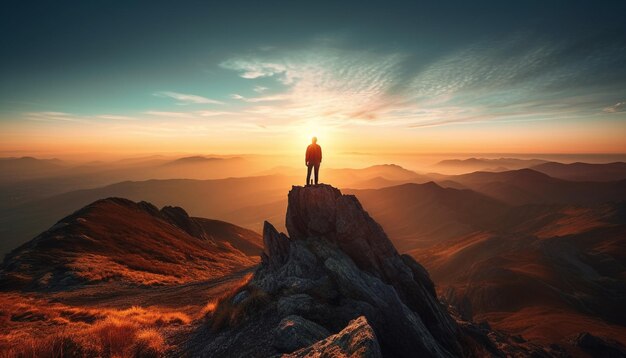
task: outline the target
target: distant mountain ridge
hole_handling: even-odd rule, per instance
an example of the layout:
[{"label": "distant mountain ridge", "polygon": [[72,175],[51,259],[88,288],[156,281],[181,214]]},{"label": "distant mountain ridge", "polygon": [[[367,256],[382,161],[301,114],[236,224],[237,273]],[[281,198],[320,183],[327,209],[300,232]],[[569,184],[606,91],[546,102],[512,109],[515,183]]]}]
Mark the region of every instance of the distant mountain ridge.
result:
[{"label": "distant mountain ridge", "polygon": [[217,157],[195,156],[191,156],[189,157],[184,157],[180,158],[167,162],[163,164],[164,166],[181,165],[189,165],[205,163],[214,162],[220,162],[224,163],[227,162],[240,161],[244,161],[244,159],[240,157]]},{"label": "distant mountain ridge", "polygon": [[62,161],[56,158],[50,159],[39,159],[32,157],[8,157],[6,158],[0,158],[0,183],[5,181],[10,182],[36,177],[40,177],[58,174],[62,172],[68,165]]},{"label": "distant mountain ridge", "polygon": [[442,170],[456,172],[485,171],[503,171],[527,168],[546,163],[547,161],[539,159],[498,158],[494,159],[486,158],[476,158],[472,157],[467,159],[449,159],[440,161],[433,166],[433,169],[438,170]]},{"label": "distant mountain ridge", "polygon": [[445,177],[445,179],[512,205],[522,205],[536,203],[554,203],[587,204],[600,203],[610,201],[626,200],[626,180],[602,182],[577,182],[554,178],[548,175],[535,170],[527,168],[523,169],[501,172],[476,172]]},{"label": "distant mountain ridge", "polygon": [[574,163],[566,164],[555,162],[549,162],[531,167],[532,169],[546,174],[556,178],[575,181],[614,181],[626,179],[626,162],[618,162],[602,164],[594,164],[578,162]]},{"label": "distant mountain ridge", "polygon": [[406,184],[378,189],[356,190],[344,190],[348,193],[356,195],[365,207],[385,229],[394,241],[394,245],[401,251],[407,251],[425,245],[429,242],[439,242],[478,230],[495,222],[509,209],[509,205],[480,193],[468,189],[461,190],[450,188],[445,188],[433,182],[423,184]]}]

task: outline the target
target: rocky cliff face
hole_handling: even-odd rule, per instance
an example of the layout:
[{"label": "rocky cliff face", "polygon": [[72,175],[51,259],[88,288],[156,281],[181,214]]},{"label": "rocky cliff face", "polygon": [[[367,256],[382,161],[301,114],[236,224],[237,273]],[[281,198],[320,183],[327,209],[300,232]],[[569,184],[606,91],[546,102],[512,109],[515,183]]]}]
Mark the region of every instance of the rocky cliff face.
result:
[{"label": "rocky cliff face", "polygon": [[[395,248],[382,229],[363,209],[355,196],[342,194],[332,186],[322,185],[314,187],[294,187],[289,194],[286,224],[291,240],[288,250],[301,251],[310,250],[324,269],[321,277],[334,278],[337,283],[337,292],[329,292],[333,297],[365,308],[363,313],[377,329],[383,351],[393,352],[400,356],[412,356],[419,354],[443,356],[461,353],[456,325],[437,300],[432,283],[425,269],[410,257],[399,255]],[[270,242],[285,239],[272,233],[273,227],[267,225],[264,236],[269,263],[273,256],[283,257],[288,256],[285,245],[275,245]],[[292,260],[277,270],[270,270],[265,274],[271,278],[284,269],[289,271],[291,266],[299,266],[299,260]],[[257,280],[263,284],[264,271],[260,270]]]},{"label": "rocky cliff face", "polygon": [[[219,302],[215,311],[207,315],[207,321],[190,342],[187,354],[211,356],[253,356],[262,357],[288,353],[292,356],[323,356],[329,352],[340,352],[348,356],[395,357],[449,357],[479,355],[505,355],[487,336],[487,332],[471,324],[458,325],[437,299],[433,284],[424,268],[410,257],[398,253],[380,226],[365,212],[356,198],[327,185],[293,188],[289,194],[286,222],[289,236],[278,232],[270,223],[265,223],[263,238],[265,247],[261,264],[249,281]],[[330,336],[323,332],[339,332]]]}]

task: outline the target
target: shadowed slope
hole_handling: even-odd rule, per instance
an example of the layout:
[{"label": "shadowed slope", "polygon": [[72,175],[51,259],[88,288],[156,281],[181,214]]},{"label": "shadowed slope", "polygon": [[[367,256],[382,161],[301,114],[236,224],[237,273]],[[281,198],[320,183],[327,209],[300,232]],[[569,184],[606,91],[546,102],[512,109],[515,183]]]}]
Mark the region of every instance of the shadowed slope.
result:
[{"label": "shadowed slope", "polygon": [[393,241],[395,246],[402,252],[434,244],[492,226],[510,208],[506,204],[471,190],[461,190],[450,188],[444,188],[432,182],[422,184],[407,184],[379,189],[361,190],[345,190],[349,193],[356,195],[365,207],[385,229]]},{"label": "shadowed slope", "polygon": [[575,204],[589,204],[613,201],[626,200],[626,180],[606,182],[576,182],[553,178],[543,173],[530,169],[519,170],[494,173],[490,172],[479,172],[447,177],[452,181],[463,185],[468,188],[512,205],[556,203]]},{"label": "shadowed slope", "polygon": [[575,181],[613,181],[626,179],[626,163],[622,162],[618,162],[602,164],[595,164],[578,162],[574,163],[566,164],[555,162],[546,163],[534,166],[531,169],[544,173],[553,177],[563,179]]},{"label": "shadowed slope", "polygon": [[[224,223],[191,218],[180,208],[166,207],[159,211],[154,205],[144,202],[136,203],[126,199],[110,198],[97,201],[61,220],[50,229],[8,254],[3,264],[2,279],[5,287],[24,286],[30,288],[64,289],[76,285],[106,281],[120,281],[138,285],[171,284],[214,278],[254,264],[256,259],[235,248],[239,246],[248,253],[254,253],[259,237],[253,232]],[[235,241],[230,242],[229,237],[236,237]]]},{"label": "shadowed slope", "polygon": [[564,343],[573,336],[585,331],[604,337],[610,337],[626,344],[626,315],[623,309],[623,302],[626,297],[626,265],[626,227],[625,204],[621,202],[588,207],[532,205],[517,208],[501,218],[501,223],[488,231],[479,231],[424,249],[416,249],[409,252],[427,267],[438,284],[439,292],[468,319],[488,320],[494,327],[521,334],[526,338],[543,343]]}]

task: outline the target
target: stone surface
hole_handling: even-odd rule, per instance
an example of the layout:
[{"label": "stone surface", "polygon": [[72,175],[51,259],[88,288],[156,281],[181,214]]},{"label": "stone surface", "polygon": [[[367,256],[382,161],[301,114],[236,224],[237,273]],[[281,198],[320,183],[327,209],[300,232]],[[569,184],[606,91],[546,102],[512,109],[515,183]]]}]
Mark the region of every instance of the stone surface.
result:
[{"label": "stone surface", "polygon": [[353,195],[342,195],[340,191],[328,185],[319,185],[310,187],[293,187],[288,196],[288,207],[286,224],[290,239],[295,242],[315,238],[335,244],[354,262],[359,270],[364,271],[379,279],[384,283],[393,286],[402,303],[411,311],[417,313],[417,320],[421,322],[428,332],[427,339],[431,336],[440,344],[446,346],[452,352],[460,352],[457,342],[458,334],[455,324],[439,303],[436,297],[433,284],[424,268],[408,256],[400,256],[380,225],[373,220]]},{"label": "stone surface", "polygon": [[380,358],[382,355],[374,331],[367,321],[365,317],[361,316],[350,322],[343,330],[338,333],[328,337],[310,346],[297,351],[291,354],[284,354],[282,358],[326,357]]},{"label": "stone surface", "polygon": [[197,342],[197,347],[186,352],[191,356],[273,357],[305,342],[298,334],[287,335],[291,326],[285,327],[286,322],[296,321],[294,315],[299,317],[293,329],[320,327],[329,332],[340,332],[287,356],[300,357],[330,357],[339,356],[370,357],[414,357],[503,356],[511,352],[522,354],[526,352],[522,345],[506,352],[500,348],[511,344],[494,343],[492,337],[503,338],[469,324],[459,325],[435,296],[434,285],[425,269],[412,258],[398,253],[380,226],[364,210],[354,196],[344,195],[338,190],[326,184],[306,187],[293,187],[289,194],[286,224],[290,236],[278,232],[270,223],[265,222],[263,237],[265,247],[261,263],[248,283],[238,291],[261,292],[268,299],[263,306],[251,311],[236,325],[213,333],[207,328],[200,330],[191,342]]},{"label": "stone surface", "polygon": [[323,327],[311,321],[296,315],[290,315],[282,319],[275,331],[273,344],[276,349],[281,352],[289,353],[311,345],[318,341],[330,336],[330,332]]}]

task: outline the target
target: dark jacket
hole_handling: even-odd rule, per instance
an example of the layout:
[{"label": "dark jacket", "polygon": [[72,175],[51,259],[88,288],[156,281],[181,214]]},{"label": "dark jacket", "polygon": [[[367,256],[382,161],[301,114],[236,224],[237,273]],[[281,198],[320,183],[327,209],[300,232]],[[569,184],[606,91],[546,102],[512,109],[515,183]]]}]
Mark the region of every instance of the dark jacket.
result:
[{"label": "dark jacket", "polygon": [[310,165],[320,164],[322,160],[322,151],[320,146],[316,144],[311,144],[307,147],[306,154],[305,163],[306,163]]}]

